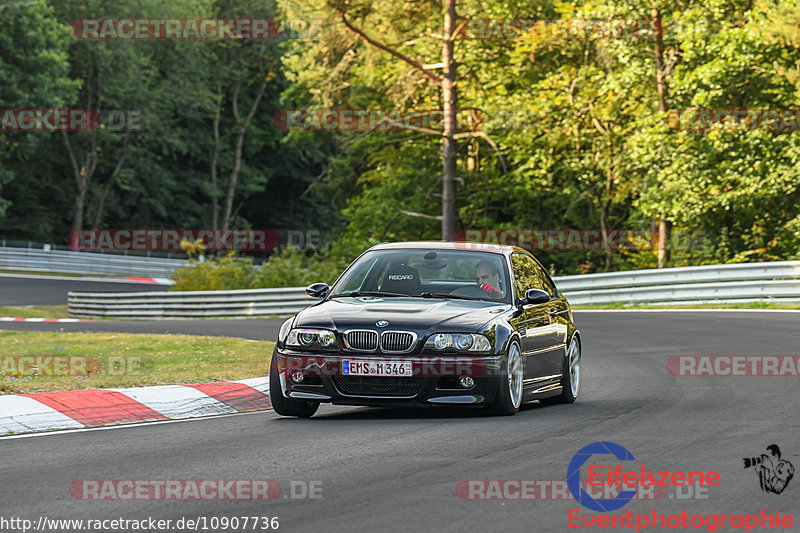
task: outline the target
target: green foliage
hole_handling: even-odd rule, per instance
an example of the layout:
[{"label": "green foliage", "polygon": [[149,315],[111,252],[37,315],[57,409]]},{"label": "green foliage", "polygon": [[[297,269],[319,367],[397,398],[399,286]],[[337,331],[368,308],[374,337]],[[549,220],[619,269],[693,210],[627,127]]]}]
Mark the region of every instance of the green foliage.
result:
[{"label": "green foliage", "polygon": [[[212,224],[214,200],[221,205],[234,164],[237,124],[233,111],[234,97],[241,113],[253,102],[261,81],[268,79],[264,96],[243,141],[241,170],[233,195],[233,227],[331,230],[336,244],[314,254],[286,249],[258,268],[245,258],[209,259],[181,272],[177,289],[293,286],[334,279],[353,258],[372,243],[387,240],[437,239],[440,234],[441,192],[441,141],[437,131],[284,132],[272,121],[275,111],[302,108],[413,111],[442,109],[440,89],[408,64],[362,40],[345,26],[329,0],[121,0],[111,5],[100,0],[0,1],[0,104],[5,108],[99,107],[143,110],[147,129],[132,134],[126,147],[118,131],[69,134],[78,154],[96,149],[98,170],[86,193],[86,225],[112,228],[153,227],[203,228]],[[707,130],[674,129],[671,117],[682,109],[800,109],[800,4],[795,0],[694,0],[641,2],[637,0],[458,2],[459,19],[650,19],[653,6],[660,11],[666,31],[662,52],[666,113],[661,111],[656,75],[656,44],[651,36],[628,39],[560,38],[554,35],[508,39],[457,39],[458,103],[460,131],[457,164],[459,229],[651,229],[660,218],[670,222],[678,239],[668,266],[800,258],[800,132],[714,127]],[[0,132],[0,226],[6,237],[60,242],[70,225],[76,188],[61,135]],[[318,22],[323,32],[315,39],[280,41],[81,41],[70,38],[65,21],[85,17],[271,17]],[[346,3],[349,20],[372,37],[425,65],[441,61],[442,3],[351,0]],[[554,274],[654,267],[657,253],[651,248],[635,252],[535,252]],[[212,122],[219,102],[221,139],[216,144]],[[209,175],[217,145],[218,183],[214,186]],[[111,176],[121,155],[126,157],[117,176]]]},{"label": "green foliage", "polygon": [[325,282],[331,285],[340,273],[340,265],[336,265],[335,261],[319,256],[308,257],[302,252],[288,248],[263,265],[257,277],[257,287],[289,287],[306,286],[316,282]]},{"label": "green foliage", "polygon": [[195,290],[220,290],[244,288],[254,288],[254,282],[257,276],[258,270],[253,264],[251,258],[237,258],[234,254],[230,254],[225,257],[203,261],[192,259],[189,266],[176,270],[173,276],[176,282],[173,289],[190,291]]},{"label": "green foliage", "polygon": [[[80,84],[68,77],[69,62],[67,52],[70,38],[68,28],[60,23],[54,15],[54,11],[44,0],[37,1],[3,2],[0,7],[0,109],[19,109],[56,108],[63,107],[72,98]],[[18,196],[17,190],[30,195],[29,175],[35,175],[38,157],[46,151],[47,136],[0,130],[0,220]],[[29,204],[31,212],[45,211],[47,202],[44,198],[40,198]],[[50,228],[41,233],[35,226],[29,234],[38,235],[47,234]]]},{"label": "green foliage", "polygon": [[325,250],[310,255],[303,251],[293,248],[287,248],[272,256],[269,261],[259,266],[253,264],[252,259],[236,257],[233,253],[221,258],[211,258],[204,261],[192,260],[190,266],[177,270],[173,276],[176,282],[172,290],[222,290],[305,286],[317,282],[333,283],[347,266],[370,245],[346,239],[341,239]]},{"label": "green foliage", "polygon": [[[761,130],[729,131],[722,127],[708,131],[674,130],[660,109],[654,61],[656,43],[651,34],[632,39],[562,39],[557,36],[501,40],[457,40],[455,53],[460,64],[459,108],[478,108],[486,119],[481,130],[495,140],[499,153],[481,137],[461,140],[458,160],[460,221],[463,228],[518,229],[649,229],[662,217],[683,240],[673,249],[671,265],[783,259],[798,256],[800,245],[797,235],[800,183],[797,174],[797,131],[777,132]],[[731,0],[662,2],[647,5],[629,0],[606,0],[573,4],[543,2],[534,7],[509,3],[476,6],[469,2],[457,2],[458,15],[463,18],[650,19],[653,6],[659,9],[666,32],[662,52],[666,109],[795,109],[799,108],[797,2]],[[409,216],[409,211],[438,215],[438,138],[414,133],[341,134],[343,153],[334,159],[321,185],[346,197],[341,213],[348,224],[344,234],[361,240],[437,238],[437,221]],[[286,54],[284,61],[297,85],[306,88],[318,105],[332,108],[413,109],[438,108],[438,92],[415,71],[382,50],[363,43],[343,26],[328,3],[280,0],[287,12],[325,20],[329,31],[320,42],[303,44],[303,53]],[[348,17],[368,34],[423,62],[435,62],[442,15],[437,4],[415,4],[407,17],[408,5],[362,1],[348,3]],[[657,254],[651,245],[636,253],[538,251],[541,261],[559,273],[655,267]]]},{"label": "green foliage", "polygon": [[[88,152],[97,165],[85,195],[84,228],[209,228],[212,224],[212,198],[222,202],[227,192],[238,131],[233,105],[235,97],[240,115],[247,115],[262,78],[270,80],[243,141],[241,170],[232,196],[233,228],[299,228],[315,215],[334,226],[337,218],[328,198],[306,193],[334,146],[292,140],[274,126],[273,118],[287,84],[280,65],[281,41],[82,41],[70,36],[68,22],[82,17],[179,18],[216,17],[221,18],[280,17],[274,3],[257,1],[181,0],[165,3],[155,0],[121,0],[111,4],[98,0],[68,0],[6,3],[0,0],[0,80],[0,108],[78,108],[135,110],[140,113],[144,129],[131,132],[127,141],[125,131],[74,132],[67,134],[81,167]],[[76,183],[61,133],[0,132],[0,237],[62,243],[73,219]],[[217,188],[210,186],[210,171],[214,140],[213,123],[217,99],[221,101]],[[113,174],[118,162],[124,157],[119,173]],[[291,200],[293,210],[283,209]]]}]

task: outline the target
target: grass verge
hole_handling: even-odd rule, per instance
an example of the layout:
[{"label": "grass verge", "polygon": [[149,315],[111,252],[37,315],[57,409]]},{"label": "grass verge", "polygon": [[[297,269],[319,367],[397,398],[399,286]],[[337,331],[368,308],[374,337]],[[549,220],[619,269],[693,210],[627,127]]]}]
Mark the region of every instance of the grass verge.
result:
[{"label": "grass verge", "polygon": [[69,318],[67,305],[51,305],[49,306],[36,306],[14,307],[0,307],[0,316],[8,317],[27,318]]},{"label": "grass verge", "polygon": [[223,337],[105,333],[77,333],[0,331],[0,394],[12,394],[93,388],[111,388],[237,380],[267,375],[274,343]]}]

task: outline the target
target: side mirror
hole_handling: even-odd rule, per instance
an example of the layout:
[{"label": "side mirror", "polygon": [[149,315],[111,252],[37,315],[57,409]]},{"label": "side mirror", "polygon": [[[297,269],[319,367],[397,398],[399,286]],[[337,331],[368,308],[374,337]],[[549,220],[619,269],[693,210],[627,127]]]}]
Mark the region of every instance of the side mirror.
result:
[{"label": "side mirror", "polygon": [[310,296],[314,298],[324,298],[327,294],[330,288],[327,284],[323,283],[316,283],[311,285],[306,288],[306,293]]},{"label": "side mirror", "polygon": [[533,305],[545,303],[549,302],[551,299],[550,295],[545,291],[539,289],[531,288],[526,291],[525,298],[521,300],[521,305]]}]

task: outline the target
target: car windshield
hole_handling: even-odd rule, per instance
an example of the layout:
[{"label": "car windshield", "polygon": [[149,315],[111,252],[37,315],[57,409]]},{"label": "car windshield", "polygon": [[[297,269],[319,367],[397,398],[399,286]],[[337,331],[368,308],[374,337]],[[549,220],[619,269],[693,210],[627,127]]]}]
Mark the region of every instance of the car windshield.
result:
[{"label": "car windshield", "polygon": [[506,264],[503,255],[494,253],[454,250],[404,249],[400,250],[379,250],[369,251],[356,260],[332,288],[331,296],[383,296],[388,297],[407,296],[437,298],[470,299],[509,303],[511,299]]}]

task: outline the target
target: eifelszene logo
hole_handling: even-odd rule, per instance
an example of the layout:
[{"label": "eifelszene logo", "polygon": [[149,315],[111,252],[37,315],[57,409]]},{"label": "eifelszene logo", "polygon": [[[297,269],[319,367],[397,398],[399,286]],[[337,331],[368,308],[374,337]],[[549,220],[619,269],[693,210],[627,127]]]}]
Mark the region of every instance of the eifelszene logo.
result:
[{"label": "eifelszene logo", "polygon": [[[592,443],[580,449],[572,458],[567,468],[567,484],[572,497],[584,507],[602,513],[619,509],[636,497],[636,487],[659,487],[718,486],[720,482],[720,474],[716,471],[656,471],[648,469],[645,464],[632,465],[634,470],[626,470],[623,463],[635,461],[633,454],[621,445],[606,440]],[[595,499],[581,486],[581,466],[587,465],[587,487],[625,488],[613,498]],[[596,455],[613,455],[620,463],[612,466],[593,464],[598,460],[590,461]]]},{"label": "eifelszene logo", "polygon": [[781,450],[777,444],[772,444],[766,447],[768,454],[762,454],[759,458],[753,457],[743,459],[745,469],[753,467],[758,476],[761,490],[768,493],[781,494],[785,489],[793,477],[794,471],[793,465],[788,461],[781,458]]},{"label": "eifelszene logo", "polygon": [[568,466],[567,475],[567,482],[569,490],[575,500],[582,505],[592,510],[600,512],[612,511],[620,508],[627,504],[635,495],[635,491],[621,491],[614,499],[593,499],[581,486],[581,479],[580,468],[595,454],[613,454],[619,461],[632,461],[636,459],[627,449],[616,443],[604,441],[605,442],[595,442],[580,449],[573,457]]}]

